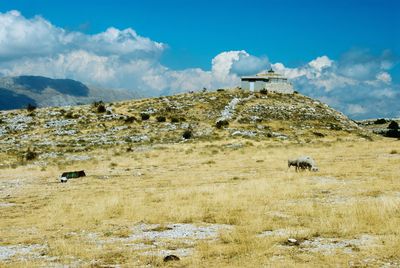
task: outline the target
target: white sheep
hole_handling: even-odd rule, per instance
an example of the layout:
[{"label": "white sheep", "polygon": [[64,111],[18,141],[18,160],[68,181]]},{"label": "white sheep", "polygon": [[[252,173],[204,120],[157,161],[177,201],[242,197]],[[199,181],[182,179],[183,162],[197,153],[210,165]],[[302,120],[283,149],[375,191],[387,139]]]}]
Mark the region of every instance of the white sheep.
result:
[{"label": "white sheep", "polygon": [[315,172],[319,170],[315,162],[311,157],[307,156],[302,156],[295,159],[289,159],[288,162],[288,168],[291,168],[289,167],[294,166],[296,171],[300,170],[304,170],[307,169]]}]

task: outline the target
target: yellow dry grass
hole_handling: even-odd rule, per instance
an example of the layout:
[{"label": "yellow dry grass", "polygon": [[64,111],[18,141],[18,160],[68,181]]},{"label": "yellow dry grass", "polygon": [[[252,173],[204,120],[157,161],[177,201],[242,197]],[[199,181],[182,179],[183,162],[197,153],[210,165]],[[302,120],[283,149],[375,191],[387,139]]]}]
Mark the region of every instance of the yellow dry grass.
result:
[{"label": "yellow dry grass", "polygon": [[[399,173],[400,155],[391,152],[400,150],[399,141],[380,138],[374,141],[347,141],[304,145],[284,144],[272,144],[265,141],[246,142],[241,140],[170,144],[127,153],[121,149],[97,150],[90,153],[94,158],[86,161],[63,163],[62,159],[55,160],[54,164],[43,168],[27,165],[1,170],[0,179],[1,185],[19,179],[20,183],[9,188],[6,196],[1,196],[0,202],[15,205],[0,207],[0,246],[37,244],[46,246],[39,257],[21,259],[17,256],[0,262],[1,267],[28,267],[70,264],[84,267],[114,265],[125,267],[160,266],[193,267],[328,267],[400,265],[400,178]],[[162,231],[168,223],[215,224],[230,224],[234,229],[221,231],[217,240],[198,241],[192,245],[193,254],[182,258],[180,262],[164,263],[161,257],[141,254],[144,250],[137,250],[125,244],[123,238],[129,237],[132,227],[141,222],[161,224],[158,231]],[[343,240],[357,239],[364,235],[374,236],[374,243],[352,248],[350,253],[340,248],[328,252],[307,250],[303,247],[284,245],[290,236],[300,241],[321,238]],[[316,159],[320,169],[319,173],[297,172],[287,169],[287,159],[298,155],[309,155]],[[85,169],[87,177],[71,180],[64,184],[56,182],[61,171]],[[279,230],[292,230],[288,235],[259,237],[260,232]],[[170,241],[166,248],[172,249],[181,247],[178,241]],[[243,147],[234,149],[226,144],[242,142]],[[115,237],[113,242],[101,243]],[[154,242],[142,240],[145,245]],[[96,241],[90,238],[96,233]]]}]

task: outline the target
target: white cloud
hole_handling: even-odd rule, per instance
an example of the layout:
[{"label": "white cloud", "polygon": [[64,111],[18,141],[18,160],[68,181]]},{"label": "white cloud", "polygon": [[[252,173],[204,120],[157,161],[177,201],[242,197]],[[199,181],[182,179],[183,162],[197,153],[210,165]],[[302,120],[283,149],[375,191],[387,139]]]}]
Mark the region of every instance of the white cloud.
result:
[{"label": "white cloud", "polygon": [[392,79],[389,73],[385,72],[381,72],[376,75],[376,79],[383,82],[387,84],[390,84]]},{"label": "white cloud", "polygon": [[354,115],[365,114],[367,111],[364,107],[358,104],[349,104],[347,109],[349,113]]},{"label": "white cloud", "polygon": [[305,94],[322,100],[336,108],[355,118],[387,116],[385,117],[394,117],[396,112],[400,110],[400,104],[397,100],[400,96],[400,85],[392,85],[392,78],[389,72],[390,66],[394,66],[394,58],[389,52],[385,51],[379,56],[372,55],[363,49],[362,51],[351,51],[342,56],[342,58],[336,61],[324,56],[319,57],[301,66],[293,68],[287,67],[281,63],[272,64],[274,69],[288,77],[294,84],[296,89]]},{"label": "white cloud", "polygon": [[319,72],[320,72],[324,69],[332,66],[333,61],[326,56],[320,56],[322,57],[317,57],[316,59],[309,62],[308,64],[314,69]]},{"label": "white cloud", "polygon": [[94,35],[86,35],[79,32],[69,32],[61,28],[54,26],[50,22],[39,16],[29,19],[25,18],[17,11],[11,11],[6,13],[0,13],[0,58],[12,58],[14,59],[29,56],[48,56],[62,53],[66,53],[72,50],[83,50],[100,55],[108,56],[112,55],[136,57],[149,54],[154,55],[160,54],[165,49],[163,44],[138,35],[132,28],[121,30],[111,27],[104,32]]}]

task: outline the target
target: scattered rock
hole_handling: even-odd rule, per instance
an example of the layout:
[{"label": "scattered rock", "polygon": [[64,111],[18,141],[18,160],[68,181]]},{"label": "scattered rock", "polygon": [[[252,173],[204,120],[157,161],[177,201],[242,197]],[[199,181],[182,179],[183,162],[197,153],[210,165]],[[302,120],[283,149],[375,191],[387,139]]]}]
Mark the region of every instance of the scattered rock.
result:
[{"label": "scattered rock", "polygon": [[292,238],[288,238],[287,242],[290,244],[297,245],[299,245],[299,243],[297,239]]}]

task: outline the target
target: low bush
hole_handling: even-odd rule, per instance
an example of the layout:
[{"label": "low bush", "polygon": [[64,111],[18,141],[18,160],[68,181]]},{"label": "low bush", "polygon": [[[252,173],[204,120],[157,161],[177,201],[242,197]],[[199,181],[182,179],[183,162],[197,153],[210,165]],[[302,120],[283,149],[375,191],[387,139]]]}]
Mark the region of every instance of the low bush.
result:
[{"label": "low bush", "polygon": [[229,122],[226,120],[218,120],[215,125],[216,128],[221,129],[221,128],[229,126]]},{"label": "low bush", "polygon": [[124,121],[126,123],[132,123],[136,121],[137,121],[136,117],[132,116],[127,117]]},{"label": "low bush", "polygon": [[380,119],[378,119],[374,121],[374,124],[384,124],[388,122],[386,119],[382,118]]},{"label": "low bush", "polygon": [[36,110],[37,107],[36,106],[29,103],[26,108],[28,112],[34,112],[32,111]]},{"label": "low bush", "polygon": [[141,113],[140,115],[142,120],[145,121],[150,119],[150,115],[146,113]]},{"label": "low bush", "polygon": [[68,112],[63,116],[67,119],[73,119],[74,118],[74,114],[72,112]]},{"label": "low bush", "polygon": [[391,121],[389,125],[388,124],[388,129],[394,130],[398,130],[399,128],[399,124],[395,121]]},{"label": "low bush", "polygon": [[396,138],[400,138],[400,131],[397,129],[389,129],[384,135],[385,137]]},{"label": "low bush", "polygon": [[170,121],[172,122],[170,123],[178,123],[180,121],[179,118],[175,117],[171,117]]},{"label": "low bush", "polygon": [[164,116],[157,116],[156,118],[157,122],[166,122],[166,117]]},{"label": "low bush", "polygon": [[106,108],[103,104],[99,104],[101,105],[97,106],[97,111],[98,113],[102,113],[106,112]]},{"label": "low bush", "polygon": [[106,108],[103,102],[104,101],[96,101],[94,102],[93,102],[92,106],[96,108],[96,112],[98,113],[102,113],[106,112]]},{"label": "low bush", "polygon": [[185,130],[182,136],[184,139],[191,139],[193,135],[191,130]]},{"label": "low bush", "polygon": [[28,150],[25,155],[25,159],[28,161],[34,160],[37,156],[37,153],[30,150]]}]

